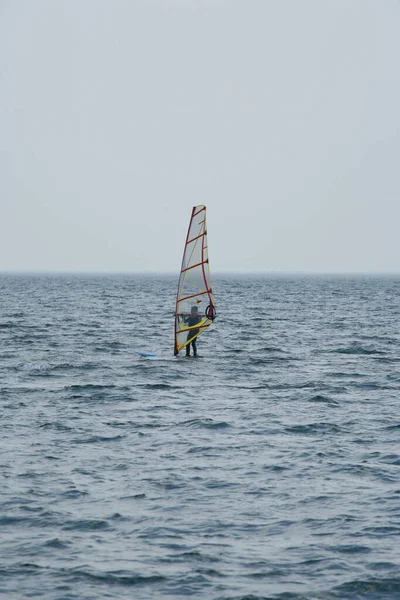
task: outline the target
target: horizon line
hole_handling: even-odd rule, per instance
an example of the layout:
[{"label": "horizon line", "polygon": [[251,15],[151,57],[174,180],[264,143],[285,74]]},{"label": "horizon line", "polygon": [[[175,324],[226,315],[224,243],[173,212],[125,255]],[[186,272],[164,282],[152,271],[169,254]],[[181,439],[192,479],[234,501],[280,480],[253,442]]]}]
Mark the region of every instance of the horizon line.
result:
[{"label": "horizon line", "polygon": [[[355,276],[368,275],[385,275],[400,276],[400,271],[321,271],[302,270],[294,271],[280,271],[276,270],[268,271],[247,271],[220,270],[213,271],[212,275],[242,275],[283,276],[340,276],[351,275]],[[136,275],[161,275],[176,276],[180,273],[176,271],[116,271],[84,270],[24,270],[0,270],[0,275],[96,275],[102,275],[106,276],[115,275]]]}]

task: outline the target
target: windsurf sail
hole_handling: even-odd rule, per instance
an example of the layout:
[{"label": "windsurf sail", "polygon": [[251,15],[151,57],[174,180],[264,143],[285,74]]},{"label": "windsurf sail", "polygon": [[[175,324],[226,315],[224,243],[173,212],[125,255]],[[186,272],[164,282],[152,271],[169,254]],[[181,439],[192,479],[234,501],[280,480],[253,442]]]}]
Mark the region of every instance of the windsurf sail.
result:
[{"label": "windsurf sail", "polygon": [[193,207],[184,249],[176,300],[175,323],[175,341],[174,354],[176,355],[191,341],[206,331],[216,317],[216,312],[209,267],[206,220],[206,208],[203,204]]}]

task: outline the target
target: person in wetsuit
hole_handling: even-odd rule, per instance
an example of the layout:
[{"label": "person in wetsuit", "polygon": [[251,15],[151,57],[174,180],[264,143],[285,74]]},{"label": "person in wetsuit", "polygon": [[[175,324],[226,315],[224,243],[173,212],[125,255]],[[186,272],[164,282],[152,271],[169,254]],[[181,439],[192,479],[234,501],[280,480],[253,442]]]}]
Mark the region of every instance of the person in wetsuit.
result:
[{"label": "person in wetsuit", "polygon": [[[186,346],[186,356],[190,356],[190,345],[192,345],[193,351],[193,356],[197,356],[196,336],[199,332],[199,329],[194,329],[189,331],[188,332],[187,341],[189,342]],[[185,321],[189,327],[192,327],[201,321],[202,317],[198,313],[198,307],[195,305],[191,307],[191,314],[185,317]],[[188,340],[192,340],[191,342]]]}]

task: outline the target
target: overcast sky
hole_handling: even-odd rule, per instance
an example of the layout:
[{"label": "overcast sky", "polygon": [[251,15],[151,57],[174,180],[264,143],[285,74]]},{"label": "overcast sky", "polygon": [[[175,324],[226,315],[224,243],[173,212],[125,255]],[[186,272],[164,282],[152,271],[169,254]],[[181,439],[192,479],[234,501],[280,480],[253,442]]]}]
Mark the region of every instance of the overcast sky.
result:
[{"label": "overcast sky", "polygon": [[389,0],[0,0],[0,270],[47,271],[178,271],[191,208],[198,203],[207,205],[211,271],[400,272],[400,1]]}]

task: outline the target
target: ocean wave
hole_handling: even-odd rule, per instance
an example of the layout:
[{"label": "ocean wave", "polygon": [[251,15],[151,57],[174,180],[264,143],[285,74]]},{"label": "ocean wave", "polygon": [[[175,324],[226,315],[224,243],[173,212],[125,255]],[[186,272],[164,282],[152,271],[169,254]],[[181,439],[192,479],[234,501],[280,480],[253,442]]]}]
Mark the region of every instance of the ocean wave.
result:
[{"label": "ocean wave", "polygon": [[224,421],[215,421],[211,418],[207,418],[201,419],[196,418],[181,422],[176,425],[180,426],[191,427],[195,428],[214,429],[223,429],[231,427],[231,425]]}]

